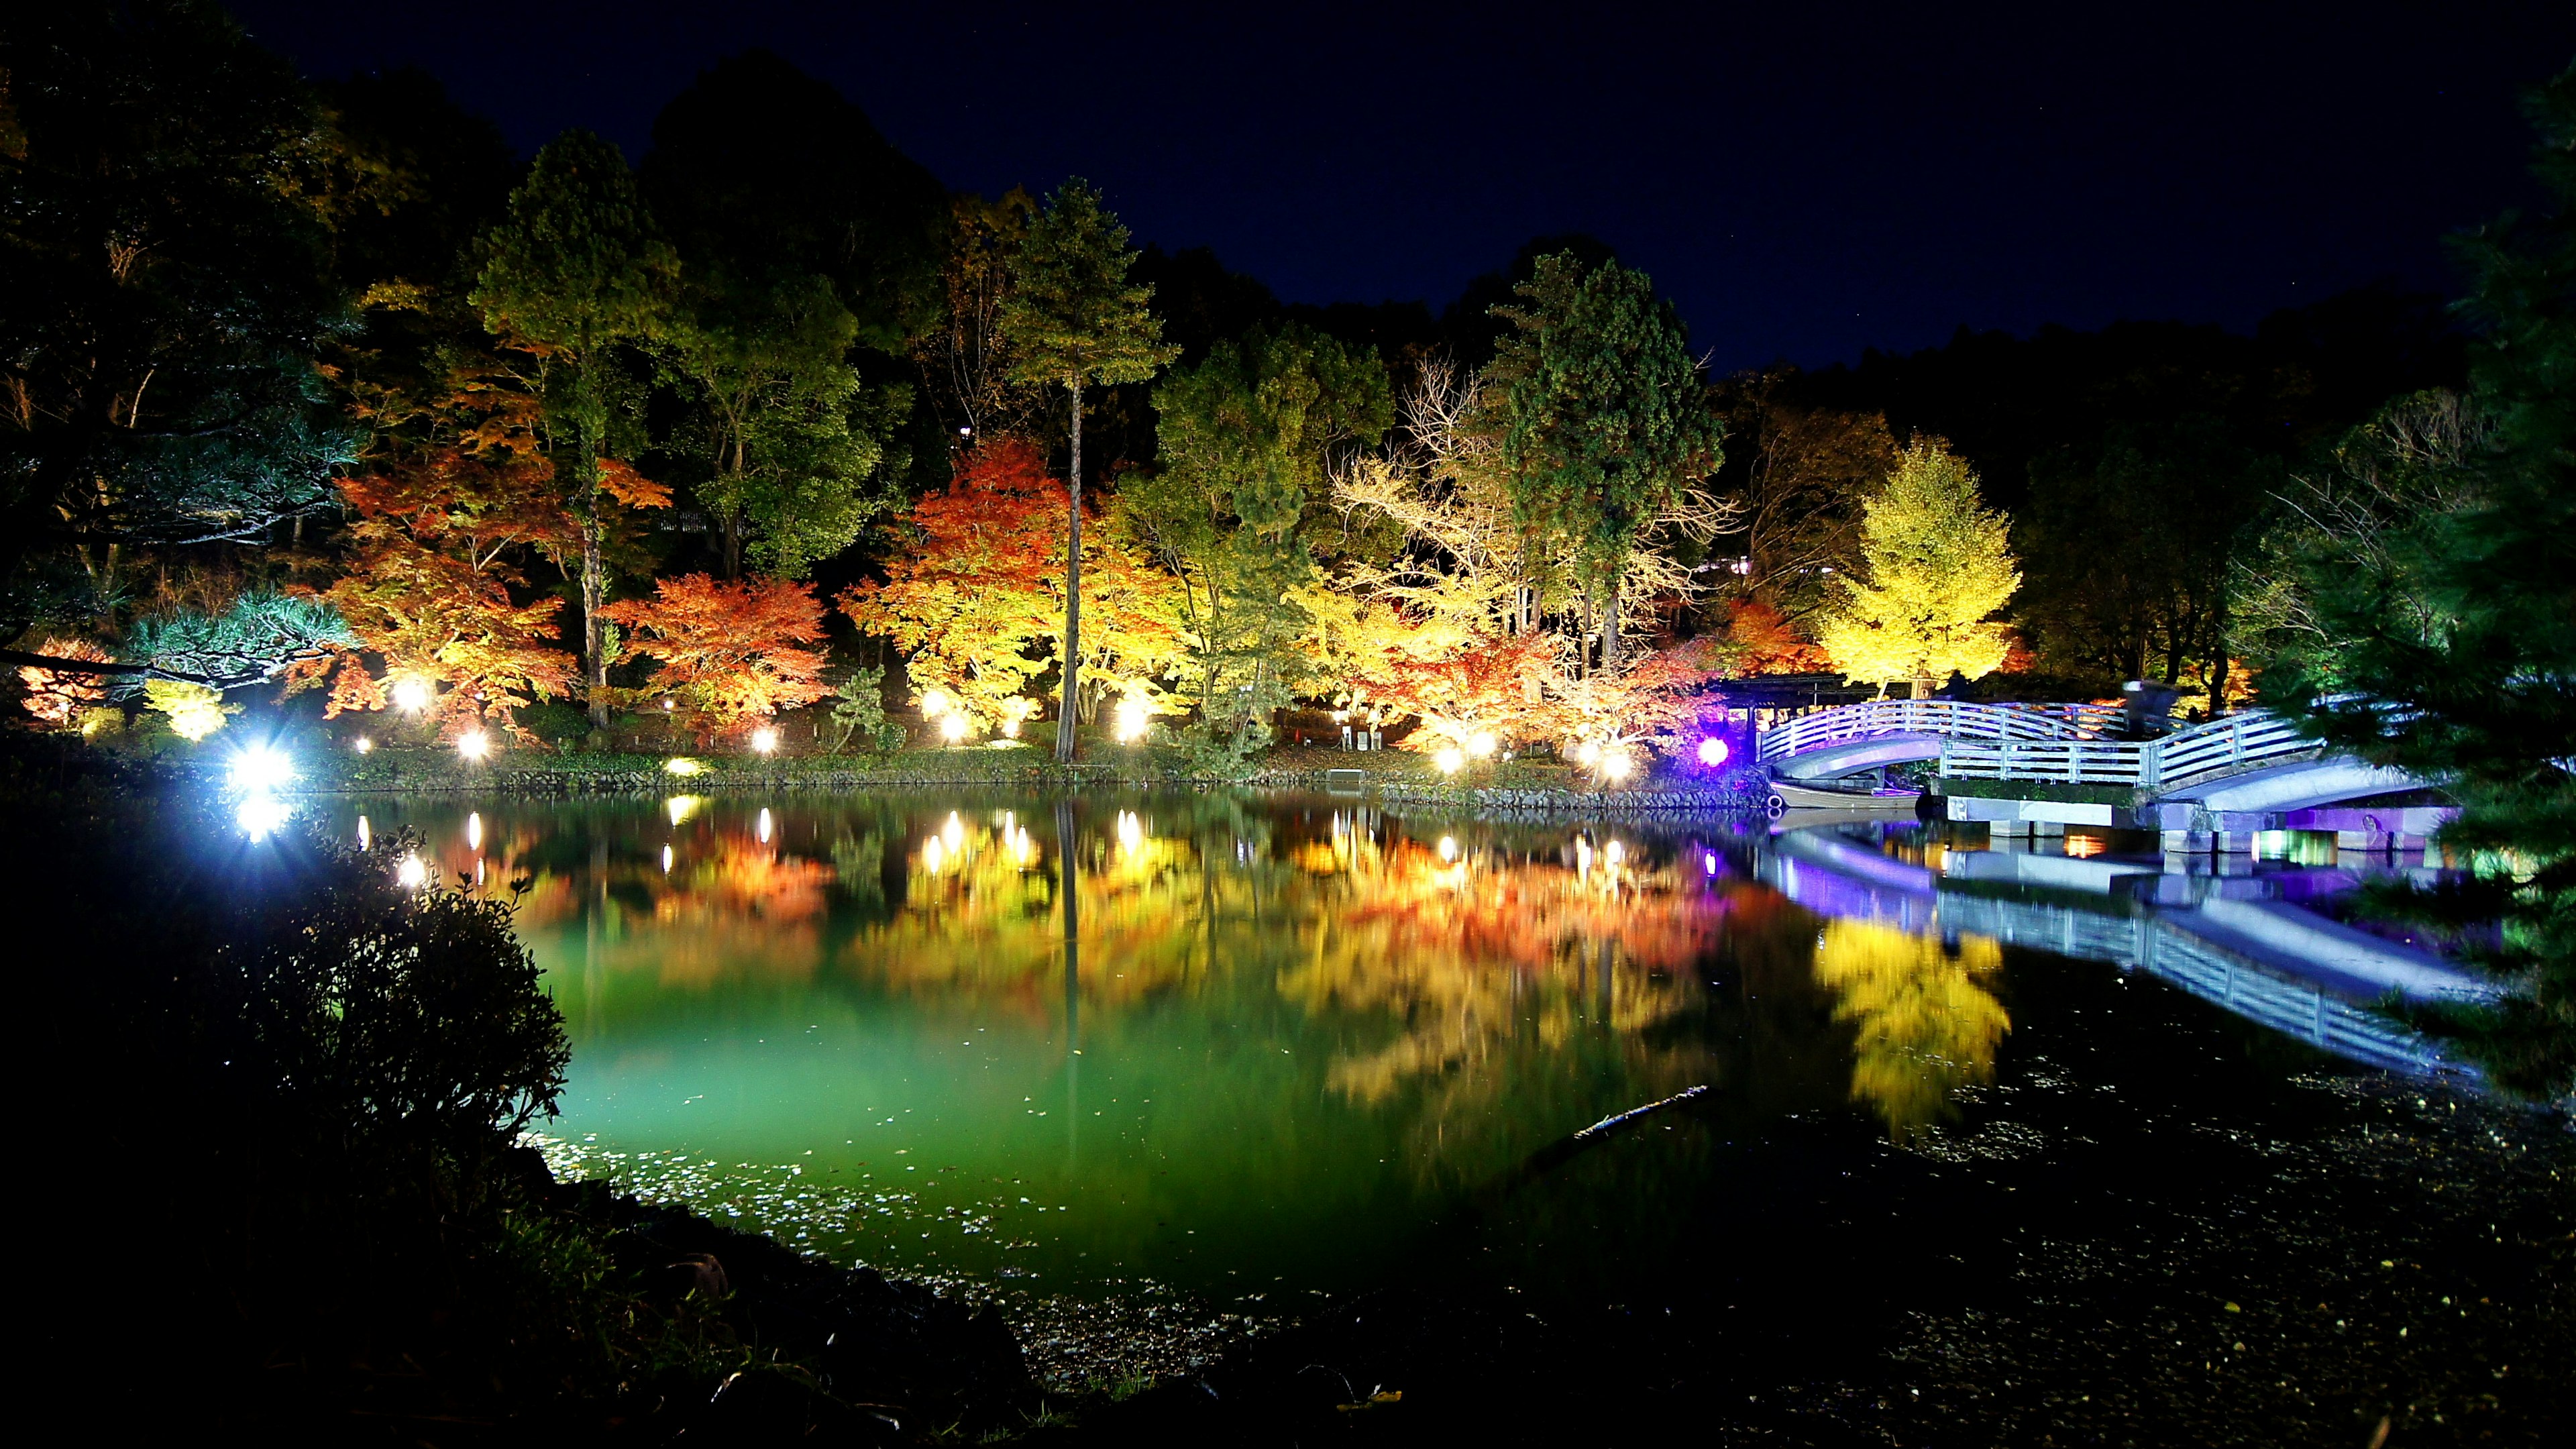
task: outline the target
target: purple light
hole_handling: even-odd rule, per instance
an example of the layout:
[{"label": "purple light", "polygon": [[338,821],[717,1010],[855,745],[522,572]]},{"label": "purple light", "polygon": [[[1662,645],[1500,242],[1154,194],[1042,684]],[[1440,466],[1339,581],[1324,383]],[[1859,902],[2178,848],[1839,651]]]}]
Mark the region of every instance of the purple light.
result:
[{"label": "purple light", "polygon": [[1712,735],[1699,741],[1696,752],[1697,759],[1703,766],[1715,768],[1723,765],[1729,757],[1729,749],[1725,741]]}]

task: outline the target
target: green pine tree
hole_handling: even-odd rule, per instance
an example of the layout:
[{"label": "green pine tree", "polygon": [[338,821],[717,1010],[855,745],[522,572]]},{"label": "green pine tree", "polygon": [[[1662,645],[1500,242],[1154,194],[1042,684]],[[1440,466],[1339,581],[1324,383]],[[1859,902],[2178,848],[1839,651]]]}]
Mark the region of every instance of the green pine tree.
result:
[{"label": "green pine tree", "polygon": [[2482,331],[2473,359],[2471,403],[2491,431],[2463,461],[2465,502],[2406,531],[2383,553],[2327,558],[2311,578],[2324,640],[2265,673],[2266,696],[2330,744],[2446,782],[2463,811],[2440,838],[2468,858],[2469,878],[2455,887],[2378,891],[2380,907],[2460,928],[2501,920],[2500,939],[2476,952],[2511,990],[2498,1006],[2419,1009],[2415,1020],[2461,1039],[2504,1084],[2546,1096],[2576,1091],[2576,66],[2531,96],[2526,108],[2541,134],[2535,168],[2552,205],[2544,217],[2509,216],[2460,243],[2477,280],[2462,310]]},{"label": "green pine tree", "polygon": [[1129,233],[1085,182],[1074,178],[1056,192],[1043,212],[1032,218],[1011,269],[1013,285],[999,322],[1013,354],[1012,379],[1029,385],[1063,385],[1070,401],[1071,427],[1066,604],[1057,759],[1070,763],[1075,754],[1079,664],[1083,393],[1087,385],[1144,382],[1180,351],[1161,342],[1161,321],[1150,309],[1153,287],[1128,281],[1137,253],[1128,247]]},{"label": "green pine tree", "polygon": [[548,423],[561,437],[558,468],[581,532],[585,671],[594,726],[605,726],[607,657],[600,456],[607,450],[617,383],[617,347],[654,341],[666,332],[679,262],[650,215],[633,175],[614,145],[585,130],[562,134],[538,153],[527,178],[510,198],[506,220],[484,239],[485,264],[471,298],[494,333],[528,348],[542,358]]}]

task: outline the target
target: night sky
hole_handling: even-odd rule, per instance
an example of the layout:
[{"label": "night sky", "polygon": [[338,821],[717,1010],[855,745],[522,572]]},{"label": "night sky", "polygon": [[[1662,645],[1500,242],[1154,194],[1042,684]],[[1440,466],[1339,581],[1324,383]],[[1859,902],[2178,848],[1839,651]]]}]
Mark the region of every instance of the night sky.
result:
[{"label": "night sky", "polygon": [[1783,358],[1811,366],[1942,343],[1960,324],[1987,330],[2167,317],[2247,328],[2261,315],[2383,277],[2446,293],[2455,287],[2438,238],[2532,196],[2515,96],[2576,54],[2576,9],[2562,3],[2086,5],[1955,7],[1487,5],[832,5],[743,0],[695,5],[236,0],[251,33],[318,76],[418,64],[529,152],[564,126],[594,127],[640,159],[657,109],[717,56],[764,45],[842,88],[896,144],[953,187],[989,193],[1087,175],[1146,243],[1207,248],[1291,301],[1448,300],[1535,235],[1589,231],[1653,274],[1721,371]]}]

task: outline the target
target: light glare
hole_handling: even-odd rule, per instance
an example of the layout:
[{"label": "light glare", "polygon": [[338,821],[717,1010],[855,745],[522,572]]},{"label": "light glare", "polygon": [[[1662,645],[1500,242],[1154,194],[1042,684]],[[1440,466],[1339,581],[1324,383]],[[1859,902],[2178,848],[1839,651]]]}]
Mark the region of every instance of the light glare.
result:
[{"label": "light glare", "polygon": [[284,753],[266,745],[254,745],[234,756],[231,768],[232,783],[237,790],[247,794],[258,794],[273,791],[290,783],[297,777],[291,761]]}]

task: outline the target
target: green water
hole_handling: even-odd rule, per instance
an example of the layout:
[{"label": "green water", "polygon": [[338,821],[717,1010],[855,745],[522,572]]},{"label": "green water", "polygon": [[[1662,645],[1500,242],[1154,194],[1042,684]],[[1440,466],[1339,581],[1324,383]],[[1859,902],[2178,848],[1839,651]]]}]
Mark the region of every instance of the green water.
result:
[{"label": "green water", "polygon": [[[1881,893],[1870,874],[1933,860],[1911,826],[1820,838],[1856,861],[1831,876],[1755,822],[1666,829],[1406,818],[1330,797],[1100,796],[1076,800],[921,792],[876,797],[746,796],[571,803],[379,799],[317,807],[343,836],[416,831],[425,861],[468,887],[508,894],[572,1038],[571,1078],[543,1141],[559,1167],[758,1228],[845,1262],[1077,1297],[1166,1290],[1265,1308],[1376,1285],[1447,1250],[1475,1272],[1586,1285],[1656,1272],[1716,1212],[1802,1212],[1754,1205],[1780,1169],[1749,1169],[1753,1144],[1782,1139],[1823,1179],[1964,1124],[1992,1134],[2036,1091],[2102,1090],[2178,1102],[2219,1062],[2253,1060],[2266,1080],[2320,1060],[2178,992],[2098,962],[2016,954],[1937,920],[1979,902]],[[1527,1174],[1530,1155],[1596,1119],[1700,1085],[1711,1095],[1652,1127],[1654,1146],[1594,1154],[1576,1169]],[[1485,1234],[1459,1250],[1462,1216]]]},{"label": "green water", "polygon": [[[1697,838],[1594,830],[1415,825],[1330,799],[1248,805],[1190,796],[1083,799],[1074,810],[1076,934],[1067,948],[1057,813],[1048,801],[916,795],[887,799],[676,799],[664,802],[373,801],[330,808],[339,833],[416,831],[435,866],[492,892],[520,887],[519,924],[564,1015],[575,1052],[561,1117],[544,1128],[558,1158],[851,1261],[1066,1285],[1134,1277],[1201,1289],[1262,1282],[1331,1290],[1378,1274],[1457,1202],[1543,1145],[1601,1116],[1707,1080],[1718,1068],[1703,973],[1747,900],[1768,903]],[[1848,1077],[1829,1068],[1812,1083],[1816,1106],[1841,1105]]]}]

